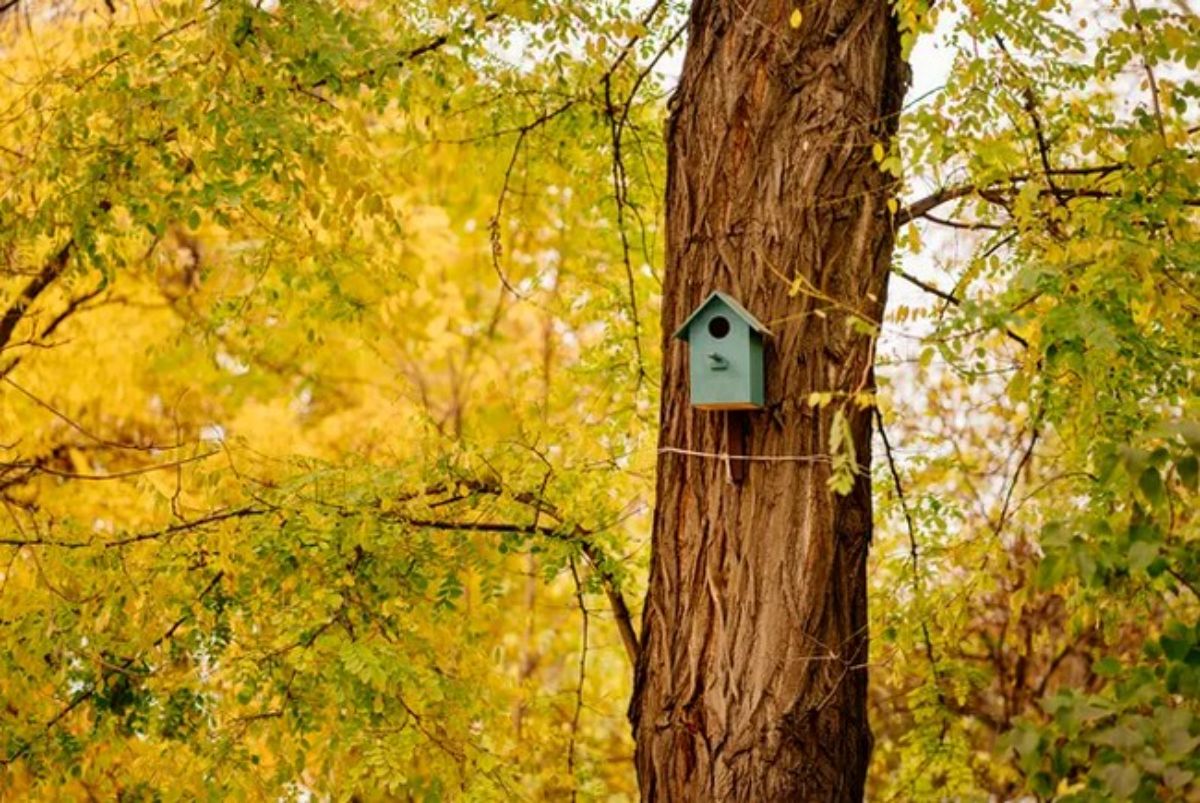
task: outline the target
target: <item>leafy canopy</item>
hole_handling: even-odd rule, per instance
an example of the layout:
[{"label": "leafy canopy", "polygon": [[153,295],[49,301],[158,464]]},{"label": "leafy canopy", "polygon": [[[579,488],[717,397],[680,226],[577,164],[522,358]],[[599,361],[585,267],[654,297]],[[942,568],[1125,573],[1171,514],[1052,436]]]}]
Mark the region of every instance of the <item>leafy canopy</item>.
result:
[{"label": "leafy canopy", "polygon": [[[685,4],[664,2],[182,3],[0,6],[0,513],[0,798],[271,799],[326,795],[380,799],[630,798],[635,795],[625,714],[653,491],[666,76],[682,45]],[[820,406],[878,405],[882,433],[874,471],[878,516],[872,571],[873,797],[1181,800],[1197,795],[1200,674],[1197,356],[1200,256],[1200,18],[1188,0],[973,0],[959,5],[900,0],[894,4],[914,73],[936,69],[931,42],[951,61],[944,84],[907,105],[900,137],[863,153],[896,178],[887,208],[900,241],[887,320],[852,322],[880,336],[878,395],[813,394]],[[857,461],[835,426],[833,494],[852,483]],[[779,35],[807,25],[806,3],[797,3]]]}]

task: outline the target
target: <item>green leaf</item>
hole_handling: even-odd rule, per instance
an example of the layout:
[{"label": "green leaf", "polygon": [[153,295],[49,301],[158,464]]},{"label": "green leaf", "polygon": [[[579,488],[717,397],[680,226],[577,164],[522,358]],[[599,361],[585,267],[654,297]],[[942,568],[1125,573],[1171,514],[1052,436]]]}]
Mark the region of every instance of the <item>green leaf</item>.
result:
[{"label": "green leaf", "polygon": [[1125,764],[1103,766],[1098,772],[1099,777],[1103,779],[1114,795],[1121,799],[1128,799],[1136,792],[1142,778],[1142,774],[1136,767]]},{"label": "green leaf", "polygon": [[1141,474],[1138,481],[1138,485],[1142,492],[1153,505],[1160,506],[1166,503],[1166,492],[1162,477],[1157,468],[1148,467]]},{"label": "green leaf", "polygon": [[1198,484],[1200,481],[1200,459],[1195,455],[1190,455],[1176,462],[1176,469],[1184,486],[1193,492],[1199,491]]},{"label": "green leaf", "polygon": [[1061,554],[1051,554],[1044,557],[1039,563],[1035,581],[1038,588],[1042,590],[1049,590],[1065,576],[1068,565]]},{"label": "green leaf", "polygon": [[1180,662],[1185,660],[1191,648],[1191,642],[1178,638],[1169,637],[1165,635],[1159,638],[1159,643],[1165,656],[1170,660]]},{"label": "green leaf", "polygon": [[1129,550],[1128,557],[1130,568],[1135,571],[1145,571],[1157,556],[1159,552],[1159,545],[1144,541],[1137,541],[1132,544]]}]

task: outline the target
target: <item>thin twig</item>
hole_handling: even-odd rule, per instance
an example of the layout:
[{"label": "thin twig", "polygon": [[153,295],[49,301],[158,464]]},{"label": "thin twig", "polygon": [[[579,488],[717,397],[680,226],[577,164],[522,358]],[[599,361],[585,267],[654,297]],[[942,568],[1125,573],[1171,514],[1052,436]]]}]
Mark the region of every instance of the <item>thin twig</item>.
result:
[{"label": "thin twig", "polygon": [[[450,34],[446,33],[432,38],[420,45],[401,53],[390,63],[382,67],[370,68],[361,71],[344,79],[336,76],[327,76],[311,84],[310,89],[318,89],[330,83],[335,79],[340,83],[350,82],[355,83],[377,76],[381,72],[388,69],[399,68],[423,56],[436,51],[451,43]],[[477,26],[473,24],[459,32],[458,38],[469,36],[478,30]],[[498,12],[490,12],[482,19],[485,25],[494,21],[501,16]]]},{"label": "thin twig", "polygon": [[574,558],[570,558],[569,565],[576,590],[576,596],[581,616],[581,644],[578,677],[575,698],[575,706],[572,721],[568,747],[567,766],[568,775],[571,779],[571,800],[576,802],[578,790],[575,775],[576,747],[579,727],[584,701],[584,687],[586,679],[586,669],[589,635],[589,614],[583,588]]},{"label": "thin twig", "polygon": [[1155,119],[1163,147],[1167,148],[1168,144],[1160,98],[1159,86],[1147,54],[1150,48],[1139,8],[1134,0],[1128,0],[1128,5],[1133,17],[1135,27],[1138,33],[1141,46],[1141,57],[1143,68],[1147,76],[1151,95]]},{"label": "thin twig", "polygon": [[105,481],[130,478],[203,460],[219,453],[216,450],[185,458],[132,469],[102,474],[87,474],[62,470],[27,462],[18,462],[10,463],[6,467],[32,469],[37,472],[66,479],[85,481]]},{"label": "thin twig", "polygon": [[[955,306],[960,306],[962,302],[955,294],[943,290],[914,276],[898,266],[892,266],[892,272],[922,290],[938,297]],[[1015,332],[1010,328],[1006,326],[1004,330],[1006,336],[1024,348],[1029,348],[1028,340]]]},{"label": "thin twig", "polygon": [[1032,423],[1030,440],[1020,459],[1006,490],[1004,501],[998,518],[994,525],[994,532],[996,536],[1000,536],[1007,522],[1013,496],[1020,479],[1021,474],[1032,457],[1040,436],[1040,430],[1042,411],[1039,410]]},{"label": "thin twig", "polygon": [[[97,689],[94,685],[77,693],[56,715],[46,722],[39,736],[26,742],[14,752],[0,760],[0,766],[8,766],[24,756],[31,750],[37,739],[43,738],[60,722],[79,706],[93,697]],[[192,613],[188,612],[179,617],[167,630],[154,641],[150,649],[156,649],[173,637],[180,627],[192,618]],[[204,599],[218,584],[224,576],[224,569],[217,572],[197,597],[198,601]],[[127,658],[120,666],[120,670],[127,670],[140,659],[141,655]]]},{"label": "thin twig", "polygon": [[[924,586],[920,572],[919,555],[915,524],[906,496],[881,411],[876,406],[875,414],[888,465],[906,523],[910,549],[910,563],[912,572],[914,593],[919,601],[924,599]],[[939,666],[927,623],[923,617],[920,623],[927,659],[938,688],[939,700],[944,700]]]},{"label": "thin twig", "polygon": [[94,434],[70,417],[10,378],[6,376],[0,378],[4,382],[11,386],[38,406],[44,409],[90,440],[107,447],[124,450],[150,452],[167,451],[180,448],[191,443],[182,441],[177,438],[174,444],[151,444],[139,445],[110,440]]},{"label": "thin twig", "polygon": [[627,281],[630,313],[633,326],[633,338],[637,363],[637,385],[639,389],[647,376],[641,342],[641,323],[639,315],[634,274],[631,262],[629,239],[626,231],[625,210],[627,203],[627,177],[621,149],[622,142],[621,133],[623,118],[619,121],[612,102],[610,73],[604,80],[605,111],[609,124],[612,146],[612,179],[616,209],[617,226],[621,247],[623,264]]}]

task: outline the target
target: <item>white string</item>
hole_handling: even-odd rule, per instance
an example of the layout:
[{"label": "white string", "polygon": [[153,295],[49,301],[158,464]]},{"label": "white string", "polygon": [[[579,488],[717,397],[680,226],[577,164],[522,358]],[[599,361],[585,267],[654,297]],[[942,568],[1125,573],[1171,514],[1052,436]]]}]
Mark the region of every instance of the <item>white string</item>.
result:
[{"label": "white string", "polygon": [[705,458],[717,459],[727,461],[735,460],[761,462],[790,462],[813,463],[827,463],[831,461],[828,455],[733,455],[726,453],[706,452],[684,449],[676,447],[659,447],[658,452]]}]

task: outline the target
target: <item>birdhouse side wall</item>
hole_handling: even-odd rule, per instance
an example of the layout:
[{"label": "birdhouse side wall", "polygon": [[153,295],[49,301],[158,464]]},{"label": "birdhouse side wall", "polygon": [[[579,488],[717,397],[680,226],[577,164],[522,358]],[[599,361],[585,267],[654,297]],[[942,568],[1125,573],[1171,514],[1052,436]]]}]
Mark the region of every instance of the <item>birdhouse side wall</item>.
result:
[{"label": "birdhouse side wall", "polygon": [[751,402],[758,407],[765,405],[765,370],[764,341],[761,333],[754,331],[749,331],[750,361],[750,376]]}]

